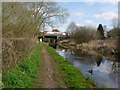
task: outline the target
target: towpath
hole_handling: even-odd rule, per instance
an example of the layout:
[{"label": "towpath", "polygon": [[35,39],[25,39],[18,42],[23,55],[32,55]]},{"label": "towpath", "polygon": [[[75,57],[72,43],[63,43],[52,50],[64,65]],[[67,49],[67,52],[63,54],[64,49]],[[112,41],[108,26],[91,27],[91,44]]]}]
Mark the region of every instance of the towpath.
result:
[{"label": "towpath", "polygon": [[66,86],[63,80],[62,79],[62,72],[61,74],[60,69],[54,60],[46,49],[44,45],[41,43],[40,44],[42,56],[41,54],[41,62],[40,71],[39,71],[37,80],[35,86],[35,88],[61,88],[59,87],[63,88],[66,88]]}]

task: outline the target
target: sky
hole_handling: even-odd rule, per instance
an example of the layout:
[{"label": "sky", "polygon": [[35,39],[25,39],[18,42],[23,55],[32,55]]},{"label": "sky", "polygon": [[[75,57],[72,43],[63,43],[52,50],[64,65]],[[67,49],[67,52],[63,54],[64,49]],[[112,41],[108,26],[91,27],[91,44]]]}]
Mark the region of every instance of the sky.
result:
[{"label": "sky", "polygon": [[114,17],[118,17],[118,2],[58,2],[57,1],[58,5],[62,6],[62,7],[67,9],[67,10],[70,15],[66,20],[66,23],[59,26],[60,27],[55,27],[61,31],[66,31],[67,27],[70,23],[70,22],[74,22],[77,24],[75,25],[82,26],[91,26],[97,28],[99,24],[102,24],[103,26],[105,25],[107,26],[107,30],[110,30],[112,27],[112,20]]},{"label": "sky", "polygon": [[[66,23],[56,27],[55,28],[60,30],[61,31],[65,32],[68,26],[72,21],[76,23],[76,25],[81,26],[92,26],[96,28],[97,28],[99,24],[105,25],[107,26],[107,30],[110,30],[112,27],[112,18],[117,17],[118,17],[118,1],[120,0],[99,0],[99,3],[98,0],[44,0],[45,1],[47,2],[51,1],[55,2],[59,5],[62,6],[62,7],[67,9],[70,15],[67,19],[66,21],[67,21]],[[43,1],[43,0],[3,0],[1,1],[8,2],[12,2],[10,1],[15,2],[38,2]],[[51,31],[51,28],[48,30]]]}]

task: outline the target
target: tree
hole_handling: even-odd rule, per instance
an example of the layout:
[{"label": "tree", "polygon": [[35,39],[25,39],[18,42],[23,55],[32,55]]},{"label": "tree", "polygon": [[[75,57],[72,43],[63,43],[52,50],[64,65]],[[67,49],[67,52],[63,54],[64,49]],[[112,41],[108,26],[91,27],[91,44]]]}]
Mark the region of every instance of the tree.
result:
[{"label": "tree", "polygon": [[[119,38],[120,40],[120,20],[119,15],[118,17],[114,17],[112,20],[113,29],[108,32],[108,37],[117,38]],[[118,13],[120,13],[119,11]],[[120,4],[120,3],[119,2],[119,4]]]},{"label": "tree", "polygon": [[68,14],[66,9],[63,8],[57,5],[57,3],[53,2],[27,2],[29,3],[23,2],[9,2],[5,3],[5,1],[2,6],[3,15],[2,19],[3,29],[3,36],[10,37],[27,37],[33,36],[37,33],[43,28],[41,27],[46,27],[51,26],[49,27],[54,27],[54,25],[58,25],[59,24],[64,23],[64,20],[67,19]]},{"label": "tree", "polygon": [[53,29],[52,32],[59,32],[59,30],[57,29]]},{"label": "tree", "polygon": [[92,40],[94,40],[95,29],[91,27],[83,26],[79,27],[78,26],[74,32],[73,37],[73,38],[75,41],[75,42],[79,44],[80,43],[84,43],[88,42]]},{"label": "tree", "polygon": [[54,28],[55,25],[59,25],[60,23],[64,23],[64,21],[67,17],[68,16],[70,15],[67,13],[67,10],[57,5],[57,3],[53,2],[44,2],[40,4],[40,5],[36,3],[34,4],[37,4],[37,8],[34,8],[36,11],[35,17],[37,17],[36,20],[38,23],[39,21],[39,28],[42,26],[46,27],[49,26],[53,28]]},{"label": "tree", "polygon": [[76,22],[71,22],[68,26],[66,31],[69,32],[71,37],[72,37],[77,27],[78,26],[74,23]]},{"label": "tree", "polygon": [[102,24],[99,24],[98,29],[97,27],[96,38],[99,39],[104,39],[104,32]]},{"label": "tree", "polygon": [[89,41],[94,39],[95,29],[91,27],[83,26],[78,26],[74,23],[76,22],[72,22],[68,25],[67,32],[70,32],[70,38],[74,39],[75,43],[79,43],[77,44],[85,42],[89,42]]},{"label": "tree", "polygon": [[120,29],[118,28],[113,28],[113,29],[107,32],[107,37],[110,38],[117,38],[118,37],[120,32],[119,33]]},{"label": "tree", "polygon": [[118,28],[119,27],[118,18],[116,17],[115,16],[112,20],[113,29],[114,28]]}]

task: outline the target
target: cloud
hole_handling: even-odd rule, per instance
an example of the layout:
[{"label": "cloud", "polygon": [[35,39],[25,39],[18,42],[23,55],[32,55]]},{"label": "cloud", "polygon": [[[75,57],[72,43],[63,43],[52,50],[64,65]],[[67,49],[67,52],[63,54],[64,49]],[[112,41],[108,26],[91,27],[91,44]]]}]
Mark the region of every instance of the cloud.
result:
[{"label": "cloud", "polygon": [[116,13],[112,12],[105,12],[101,14],[95,14],[94,17],[98,19],[102,19],[110,21],[115,17],[119,17],[118,16]]},{"label": "cloud", "polygon": [[84,26],[84,25],[76,23],[76,24],[78,27],[83,26]]},{"label": "cloud", "polygon": [[75,13],[74,15],[78,17],[80,19],[82,19],[84,17],[84,13]]},{"label": "cloud", "polygon": [[90,6],[95,4],[95,0],[84,0],[85,3],[89,5],[90,5]]},{"label": "cloud", "polygon": [[109,73],[111,72],[111,68],[110,65],[108,65],[104,66],[106,65],[103,66],[100,68],[96,66],[93,67],[93,70],[99,70],[100,72]]},{"label": "cloud", "polygon": [[67,23],[67,22],[71,22],[73,20],[70,18],[68,18],[64,21]]},{"label": "cloud", "polygon": [[87,25],[96,26],[97,26],[97,23],[96,23],[91,20],[86,20],[84,21]]},{"label": "cloud", "polygon": [[118,3],[114,2],[106,2],[108,3],[104,3],[104,7],[101,8],[101,12],[109,12],[110,11],[118,13]]},{"label": "cloud", "polygon": [[86,2],[87,5],[91,6],[95,4],[95,2]]}]

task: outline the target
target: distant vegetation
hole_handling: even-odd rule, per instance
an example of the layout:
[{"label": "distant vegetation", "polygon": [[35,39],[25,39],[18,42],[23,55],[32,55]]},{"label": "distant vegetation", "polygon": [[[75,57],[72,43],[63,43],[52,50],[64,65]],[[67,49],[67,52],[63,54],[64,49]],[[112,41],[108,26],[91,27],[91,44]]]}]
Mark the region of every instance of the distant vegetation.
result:
[{"label": "distant vegetation", "polygon": [[59,30],[57,29],[53,29],[52,32],[59,32]]},{"label": "distant vegetation", "polygon": [[76,44],[83,43],[84,42],[88,42],[95,39],[95,31],[96,29],[91,27],[83,26],[78,26],[73,22],[71,22],[68,27],[67,29],[67,33],[68,31],[70,34],[70,38],[75,40]]},{"label": "distant vegetation", "polygon": [[107,33],[107,37],[110,38],[120,38],[120,22],[118,18],[116,17],[115,16],[112,20],[112,24],[113,28],[109,31]]},{"label": "distant vegetation", "polygon": [[107,37],[110,38],[118,38],[120,35],[120,29],[118,28],[113,28],[113,29],[107,32]]},{"label": "distant vegetation", "polygon": [[102,24],[99,24],[98,28],[97,29],[96,35],[96,39],[104,39],[104,30]]},{"label": "distant vegetation", "polygon": [[92,40],[100,40],[109,39],[113,38],[116,39],[120,37],[120,23],[118,22],[118,18],[113,18],[112,22],[111,20],[113,27],[112,29],[108,31],[107,29],[106,31],[107,26],[105,24],[104,26],[101,24],[99,24],[97,28],[96,28],[89,26],[78,26],[75,22],[71,22],[68,26],[66,30],[66,31],[70,33],[70,39],[74,40],[76,44],[86,43],[91,41]]},{"label": "distant vegetation", "polygon": [[99,24],[97,28],[94,28],[90,26],[80,26],[76,25],[76,23],[75,22],[71,22],[68,26],[66,30],[68,33],[69,31],[70,37],[70,39],[74,40],[76,44],[86,43],[91,41],[92,40],[101,40],[113,38],[116,39],[120,36],[120,30],[118,22],[117,24],[117,19],[115,19],[117,18],[113,19],[112,24],[113,24],[113,28],[112,29],[108,31],[105,29],[108,27],[104,25],[104,26],[101,24]]},{"label": "distant vegetation", "polygon": [[[69,32],[70,36],[69,35],[70,39],[65,41],[65,40],[60,42],[61,44],[62,45],[68,48],[68,47],[71,48],[75,47],[75,48],[79,49],[83,49],[84,46],[84,49],[93,49],[98,52],[102,54],[115,54],[119,52],[119,45],[118,41],[120,37],[120,24],[118,24],[118,22],[117,18],[113,18],[112,22],[113,26],[113,28],[112,29],[108,31],[106,30],[107,26],[100,24],[99,24],[97,28],[94,28],[90,26],[80,26],[76,25],[76,23],[75,22],[71,22],[68,26],[66,31]],[[69,47],[72,46],[74,47]]]}]

